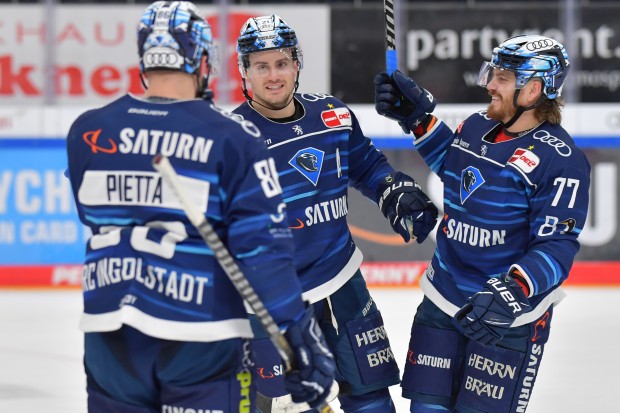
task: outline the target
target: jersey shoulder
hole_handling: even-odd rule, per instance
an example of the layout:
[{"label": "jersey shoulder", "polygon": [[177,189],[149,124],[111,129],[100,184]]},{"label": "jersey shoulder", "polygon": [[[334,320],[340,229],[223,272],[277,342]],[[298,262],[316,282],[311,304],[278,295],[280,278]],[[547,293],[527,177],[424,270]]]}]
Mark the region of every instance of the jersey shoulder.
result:
[{"label": "jersey shoulder", "polygon": [[581,169],[585,172],[589,173],[590,167],[589,163],[583,151],[577,146],[572,138],[566,130],[560,125],[546,122],[529,135],[530,146],[531,150],[537,154],[541,162],[547,163],[550,169],[563,169],[567,168],[576,169]]},{"label": "jersey shoulder", "polygon": [[584,153],[574,142],[568,133],[559,125],[554,125],[546,122],[523,137],[515,139],[512,155],[507,158],[506,165],[513,167],[529,178],[532,182],[537,183],[562,176],[570,176],[574,178],[587,179],[590,173],[590,165]]},{"label": "jersey shoulder", "polygon": [[482,132],[489,131],[498,126],[500,122],[490,119],[487,115],[486,110],[482,110],[472,114],[463,121],[457,128],[456,132],[459,133],[463,131],[478,133]]},{"label": "jersey shoulder", "polygon": [[127,101],[133,100],[129,95],[125,95],[105,105],[100,107],[87,110],[78,116],[72,123],[72,127],[104,116],[109,113],[114,111],[121,107],[125,106]]},{"label": "jersey shoulder", "polygon": [[310,123],[317,122],[318,128],[328,129],[352,127],[355,120],[354,114],[347,105],[340,100],[330,95],[321,93],[317,94],[309,93],[295,94],[296,99],[301,103],[305,111],[305,122]]},{"label": "jersey shoulder", "polygon": [[220,107],[211,101],[203,101],[201,106],[190,106],[189,113],[197,119],[208,123],[210,129],[214,130],[228,138],[237,139],[241,137],[254,140],[261,138],[261,131],[254,123],[243,116]]},{"label": "jersey shoulder", "polygon": [[119,108],[125,108],[127,100],[133,100],[129,95],[125,95],[101,107],[88,110],[82,113],[72,122],[67,135],[67,143],[70,144],[75,139],[81,138],[83,132],[90,129],[96,130],[103,126],[108,122],[116,122],[121,120],[123,111],[119,111]]}]

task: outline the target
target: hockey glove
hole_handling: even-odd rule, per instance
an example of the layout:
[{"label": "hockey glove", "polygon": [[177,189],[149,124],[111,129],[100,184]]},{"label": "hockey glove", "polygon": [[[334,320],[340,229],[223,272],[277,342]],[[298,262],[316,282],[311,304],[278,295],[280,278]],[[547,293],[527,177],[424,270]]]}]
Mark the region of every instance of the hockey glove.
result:
[{"label": "hockey glove", "polygon": [[285,376],[285,389],[291,394],[293,402],[298,403],[307,402],[311,408],[318,407],[327,397],[334,379],[335,365],[332,355],[327,346],[322,333],[314,316],[310,305],[305,311],[302,318],[288,328],[284,335],[293,349],[297,360],[296,370],[287,372]]},{"label": "hockey glove", "polygon": [[375,86],[375,106],[377,113],[384,116],[397,121],[405,133],[413,132],[419,124],[424,124],[428,118],[428,114],[434,110],[436,103],[431,93],[417,85],[414,80],[404,75],[400,71],[396,70],[391,77],[384,72],[377,75],[374,80]]},{"label": "hockey glove", "polygon": [[503,274],[498,278],[492,278],[487,281],[482,291],[474,294],[460,310],[455,314],[455,318],[460,324],[463,329],[463,334],[467,337],[486,345],[494,345],[502,339],[514,322],[516,318],[530,310],[529,302],[521,286],[509,274]]},{"label": "hockey glove", "polygon": [[404,241],[408,242],[413,237],[418,243],[422,243],[433,229],[436,223],[438,213],[438,209],[421,189],[414,179],[401,172],[397,172],[387,176],[378,188],[377,202],[382,213],[388,220],[394,231],[401,235]]}]

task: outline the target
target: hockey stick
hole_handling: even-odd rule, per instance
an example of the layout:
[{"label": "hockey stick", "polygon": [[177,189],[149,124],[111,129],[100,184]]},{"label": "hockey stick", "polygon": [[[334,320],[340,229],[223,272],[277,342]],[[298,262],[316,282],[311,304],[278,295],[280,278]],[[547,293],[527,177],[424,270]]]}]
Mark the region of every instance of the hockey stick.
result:
[{"label": "hockey stick", "polygon": [[[290,395],[281,396],[276,398],[270,398],[258,392],[257,391],[256,406],[260,411],[262,413],[298,413],[310,411],[313,411],[307,403],[293,403]],[[338,396],[339,390],[339,386],[337,382],[333,380],[326,402],[333,400]]]},{"label": "hockey stick", "polygon": [[393,3],[392,0],[384,0],[385,29],[386,39],[386,70],[388,75],[392,75],[393,72],[398,69],[398,63],[396,47],[396,41],[395,24]]},{"label": "hockey stick", "polygon": [[[203,213],[190,201],[180,180],[178,175],[168,159],[162,155],[156,155],[152,162],[153,166],[162,176],[164,180],[170,187],[179,201],[190,222],[194,225],[205,242],[212,251],[218,262],[241,296],[249,305],[268,334],[270,339],[278,351],[285,365],[286,371],[291,371],[296,364],[295,357],[293,350],[247,279]],[[334,413],[327,402],[323,402],[317,409],[323,413]]]}]

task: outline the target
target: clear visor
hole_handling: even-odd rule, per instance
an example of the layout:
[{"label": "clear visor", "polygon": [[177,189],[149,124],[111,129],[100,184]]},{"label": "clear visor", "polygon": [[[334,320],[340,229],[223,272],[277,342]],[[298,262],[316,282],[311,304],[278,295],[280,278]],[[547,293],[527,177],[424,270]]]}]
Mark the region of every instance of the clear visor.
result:
[{"label": "clear visor", "polygon": [[479,72],[477,82],[478,86],[480,86],[486,88],[492,79],[493,75],[493,71],[494,67],[492,66],[490,62],[483,62]]},{"label": "clear visor", "polygon": [[295,73],[299,66],[297,60],[293,58],[290,49],[277,49],[278,55],[274,55],[267,52],[259,52],[248,55],[248,66],[246,70],[247,75],[251,77],[267,77],[273,75],[289,75]]},{"label": "clear visor", "polygon": [[502,71],[512,72],[516,77],[515,81],[515,85],[516,89],[522,89],[526,85],[529,80],[533,78],[536,72],[532,71],[524,71],[517,73],[513,71],[499,67],[495,66],[489,62],[484,62],[481,67],[478,76],[477,84],[482,87],[486,88],[493,78],[497,71],[504,72]]}]

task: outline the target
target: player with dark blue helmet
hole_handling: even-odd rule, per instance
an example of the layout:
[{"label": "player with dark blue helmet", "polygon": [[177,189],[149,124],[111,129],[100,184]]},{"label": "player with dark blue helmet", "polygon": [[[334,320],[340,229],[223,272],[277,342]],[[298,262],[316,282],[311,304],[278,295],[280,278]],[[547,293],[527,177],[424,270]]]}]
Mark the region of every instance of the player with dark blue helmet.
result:
[{"label": "player with dark blue helmet", "polygon": [[428,111],[435,104],[432,95],[397,70],[392,76],[382,73],[375,78],[377,112],[397,121],[405,131],[413,133],[415,147],[432,170],[442,179],[444,187],[444,217],[438,228],[436,251],[421,283],[425,296],[414,318],[402,385],[404,397],[411,399],[411,411],[417,413],[461,412],[476,413],[500,413],[525,412],[537,377],[555,306],[564,296],[561,286],[568,276],[579,247],[578,237],[585,224],[589,204],[590,166],[585,156],[561,125],[561,89],[570,67],[568,55],[563,45],[551,38],[535,35],[522,35],[508,39],[494,49],[491,60],[482,65],[478,84],[486,88],[492,100],[486,110],[471,115],[453,131]]},{"label": "player with dark blue helmet", "polygon": [[[370,295],[361,272],[362,254],[355,244],[347,225],[348,201],[348,187],[352,186],[376,203],[405,242],[414,239],[421,243],[436,224],[437,210],[412,178],[392,168],[385,157],[363,133],[355,114],[341,101],[325,93],[297,93],[303,62],[302,50],[296,32],[278,15],[251,18],[244,24],[237,42],[239,68],[247,101],[233,111],[257,125],[262,132],[278,172],[288,213],[288,226],[292,229],[295,242],[295,266],[306,298],[313,304],[328,344],[337,361],[340,405],[345,412],[389,412],[395,410],[387,387],[399,383],[399,370],[394,358],[379,309]],[[271,411],[300,411],[309,408],[304,405],[290,406],[281,381],[281,361],[274,347],[264,335],[253,342],[259,374],[258,390],[264,395],[272,398]]]},{"label": "player with dark blue helmet", "polygon": [[79,217],[93,232],[87,243],[82,281],[84,308],[79,327],[85,332],[85,363],[89,413],[231,412],[251,411],[256,392],[255,373],[249,342],[252,332],[242,297],[185,213],[173,190],[151,166],[154,155],[164,154],[177,169],[182,185],[226,246],[293,349],[300,369],[286,373],[285,382],[294,398],[317,407],[327,396],[335,366],[311,307],[304,304],[294,266],[292,234],[286,223],[286,210],[278,177],[262,136],[256,126],[216,107],[205,92],[213,54],[211,28],[192,3],[159,1],[146,8],[137,31],[140,66],[147,90],[145,99],[127,95],[103,107],[86,112],[73,123],[67,137],[68,170]]}]

